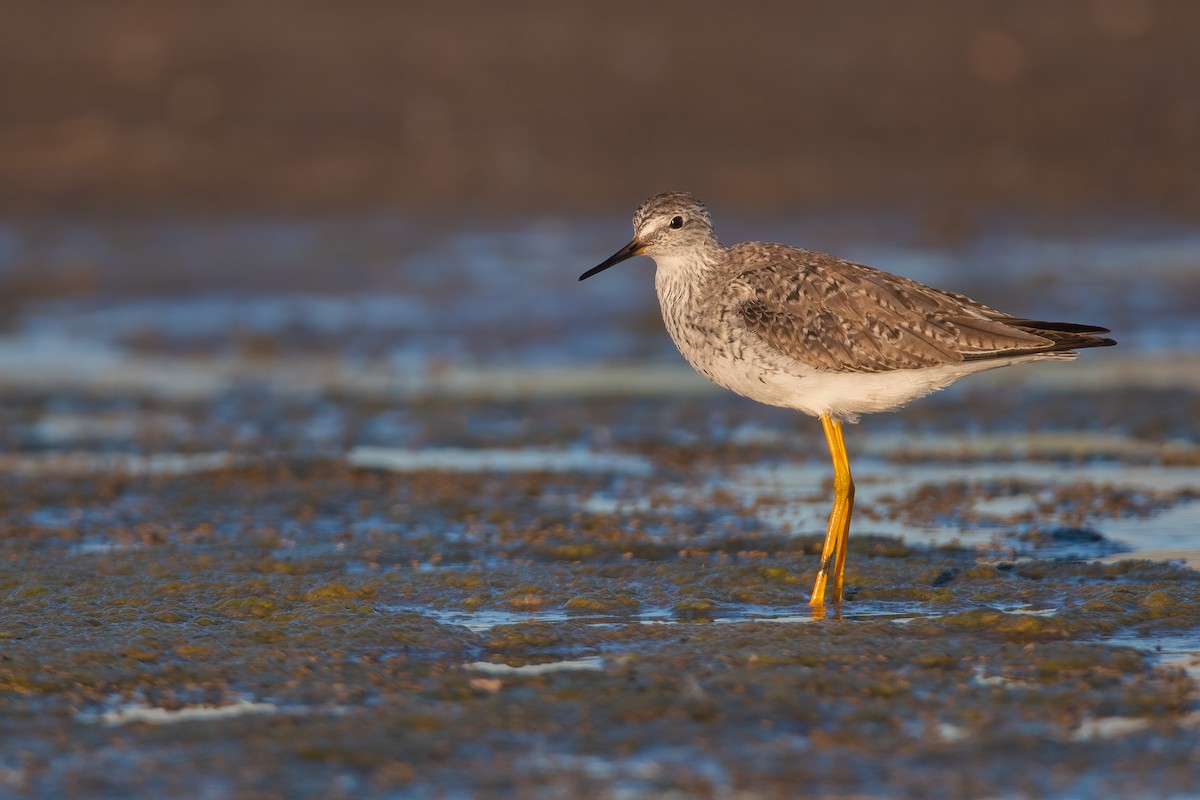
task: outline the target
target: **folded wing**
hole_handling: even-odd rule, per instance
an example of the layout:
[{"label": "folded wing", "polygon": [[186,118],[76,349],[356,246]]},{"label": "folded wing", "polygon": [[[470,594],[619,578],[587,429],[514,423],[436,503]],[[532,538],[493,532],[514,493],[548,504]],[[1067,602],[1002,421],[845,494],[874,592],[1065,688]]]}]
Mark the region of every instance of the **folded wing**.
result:
[{"label": "folded wing", "polygon": [[748,243],[735,247],[741,268],[732,281],[731,311],[741,316],[744,325],[772,349],[814,368],[840,372],[878,372],[1044,353],[1066,354],[1076,348],[1112,345],[1115,341],[1099,336],[1107,329],[1072,323],[1053,323],[1018,318],[993,310],[960,294],[939,291],[917,282],[820,253],[775,245]]}]

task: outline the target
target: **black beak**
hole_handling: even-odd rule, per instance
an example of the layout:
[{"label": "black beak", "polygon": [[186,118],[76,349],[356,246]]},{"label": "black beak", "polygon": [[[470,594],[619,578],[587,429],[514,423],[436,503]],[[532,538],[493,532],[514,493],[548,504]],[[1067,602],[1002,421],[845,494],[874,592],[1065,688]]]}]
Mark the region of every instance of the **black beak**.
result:
[{"label": "black beak", "polygon": [[584,280],[597,274],[613,266],[634,256],[641,254],[644,248],[643,244],[636,238],[602,263],[588,270],[579,277],[580,281]]}]

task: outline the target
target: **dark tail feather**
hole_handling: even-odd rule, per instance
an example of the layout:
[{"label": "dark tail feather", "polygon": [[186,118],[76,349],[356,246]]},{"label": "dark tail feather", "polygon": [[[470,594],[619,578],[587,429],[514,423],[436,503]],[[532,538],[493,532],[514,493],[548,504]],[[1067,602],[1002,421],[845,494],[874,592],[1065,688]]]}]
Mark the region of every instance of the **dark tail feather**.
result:
[{"label": "dark tail feather", "polygon": [[1051,340],[1053,344],[1043,349],[1043,352],[1058,352],[1086,348],[1112,346],[1118,343],[1114,339],[1097,335],[1110,332],[1108,328],[1074,323],[1040,321],[1014,318],[998,320],[1014,327]]},{"label": "dark tail feather", "polygon": [[1014,350],[966,356],[965,360],[971,361],[1019,355],[1030,355],[1040,353],[1067,353],[1079,349],[1112,346],[1118,344],[1114,339],[1097,335],[1110,332],[1108,328],[1072,323],[1039,321],[1006,317],[992,317],[993,320],[1050,340],[1050,344],[1040,347],[1014,349]]},{"label": "dark tail feather", "polygon": [[1103,327],[1073,323],[1040,321],[1016,318],[1002,317],[995,320],[1005,324],[1039,333],[1044,332],[1056,332],[1082,334],[1095,334],[1110,333],[1109,329]]}]

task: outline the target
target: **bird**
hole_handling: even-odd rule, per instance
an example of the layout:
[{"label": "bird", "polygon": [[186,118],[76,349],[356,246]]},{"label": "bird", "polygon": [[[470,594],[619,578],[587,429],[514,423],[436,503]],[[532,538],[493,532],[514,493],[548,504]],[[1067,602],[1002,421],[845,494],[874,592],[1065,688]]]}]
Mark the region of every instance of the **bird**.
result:
[{"label": "bird", "polygon": [[707,207],[689,192],[665,192],[650,197],[633,214],[633,239],[606,260],[578,276],[581,282],[633,257],[646,254],[655,262],[655,286],[665,327],[685,360],[704,377],[724,388],[764,404],[797,410],[820,420],[834,466],[834,498],[810,601],[814,610],[823,609],[828,598],[840,608],[844,595],[845,561],[855,490],[841,427],[865,414],[893,410],[976,372],[1028,362],[1074,360],[1078,349],[1116,345],[1105,327],[1033,320],[1003,313],[967,297],[825,253],[774,243],[746,242],[727,247],[719,244]]}]

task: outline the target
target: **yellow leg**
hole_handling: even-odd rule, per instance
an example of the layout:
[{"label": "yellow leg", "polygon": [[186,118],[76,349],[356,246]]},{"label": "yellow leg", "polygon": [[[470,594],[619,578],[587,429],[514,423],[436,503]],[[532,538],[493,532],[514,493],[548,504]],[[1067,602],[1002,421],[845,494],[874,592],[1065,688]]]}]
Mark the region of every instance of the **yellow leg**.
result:
[{"label": "yellow leg", "polygon": [[825,414],[821,419],[833,462],[835,474],[835,496],[817,575],[810,602],[814,608],[824,606],[827,584],[831,571],[833,576],[832,585],[833,603],[840,604],[843,598],[844,569],[855,490],[849,466],[840,422]]}]

